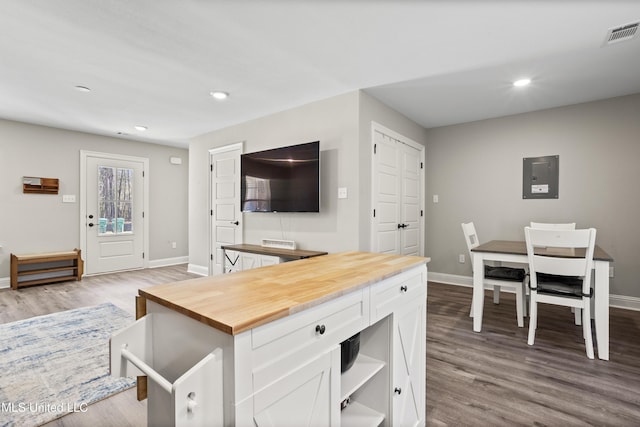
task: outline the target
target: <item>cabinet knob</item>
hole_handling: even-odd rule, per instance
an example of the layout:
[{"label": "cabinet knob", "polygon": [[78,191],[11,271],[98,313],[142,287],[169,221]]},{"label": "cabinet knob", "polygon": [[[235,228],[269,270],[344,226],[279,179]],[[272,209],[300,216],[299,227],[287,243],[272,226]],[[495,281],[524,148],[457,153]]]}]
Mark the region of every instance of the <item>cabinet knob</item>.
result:
[{"label": "cabinet knob", "polygon": [[401,388],[397,387],[394,389],[394,393],[398,395],[400,395],[402,391]]},{"label": "cabinet knob", "polygon": [[326,329],[325,325],[316,325],[315,330],[318,334],[322,335],[324,334]]},{"label": "cabinet knob", "polygon": [[407,292],[408,289],[406,285],[402,285],[400,288],[400,291],[403,292]]}]

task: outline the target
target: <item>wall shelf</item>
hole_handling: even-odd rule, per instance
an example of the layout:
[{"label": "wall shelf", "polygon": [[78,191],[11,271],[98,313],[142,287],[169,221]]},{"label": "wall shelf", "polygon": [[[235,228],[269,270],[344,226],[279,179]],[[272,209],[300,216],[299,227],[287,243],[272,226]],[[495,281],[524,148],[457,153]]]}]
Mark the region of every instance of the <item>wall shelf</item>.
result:
[{"label": "wall shelf", "polygon": [[59,179],[55,178],[29,177],[25,176],[23,179],[23,193],[28,194],[58,194],[59,190]]}]

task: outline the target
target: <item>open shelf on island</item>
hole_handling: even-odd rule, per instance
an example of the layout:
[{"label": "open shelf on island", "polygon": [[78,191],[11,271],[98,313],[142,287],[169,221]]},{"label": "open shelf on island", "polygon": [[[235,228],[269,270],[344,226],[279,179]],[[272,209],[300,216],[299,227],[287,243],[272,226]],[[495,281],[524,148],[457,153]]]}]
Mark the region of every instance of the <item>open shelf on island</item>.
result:
[{"label": "open shelf on island", "polygon": [[361,353],[357,357],[352,367],[341,375],[341,401],[347,398],[357,390],[370,379],[385,366],[385,362],[373,358]]},{"label": "open shelf on island", "polygon": [[341,412],[341,424],[347,426],[364,426],[377,427],[383,422],[385,418],[384,414],[376,411],[364,405],[357,402],[352,402]]}]

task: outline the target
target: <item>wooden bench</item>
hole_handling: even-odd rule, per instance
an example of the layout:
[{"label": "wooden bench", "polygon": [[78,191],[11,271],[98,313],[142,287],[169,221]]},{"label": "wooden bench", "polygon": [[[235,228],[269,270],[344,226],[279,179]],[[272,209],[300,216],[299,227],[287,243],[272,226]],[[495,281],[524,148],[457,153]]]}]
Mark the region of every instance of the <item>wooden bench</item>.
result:
[{"label": "wooden bench", "polygon": [[83,272],[83,261],[81,257],[81,252],[78,248],[72,251],[31,254],[25,254],[21,255],[11,254],[10,277],[11,288],[15,290],[21,287],[72,280],[81,280]]}]

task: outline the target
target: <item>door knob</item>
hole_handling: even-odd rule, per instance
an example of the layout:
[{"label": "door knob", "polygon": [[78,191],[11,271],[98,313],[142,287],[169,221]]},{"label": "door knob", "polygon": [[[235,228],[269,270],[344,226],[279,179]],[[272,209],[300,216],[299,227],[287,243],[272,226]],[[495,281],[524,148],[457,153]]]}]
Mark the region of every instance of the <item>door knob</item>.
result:
[{"label": "door knob", "polygon": [[231,221],[231,224],[235,225],[239,225],[239,221]]},{"label": "door knob", "polygon": [[90,219],[93,219],[94,216],[91,214],[87,217]]},{"label": "door knob", "polygon": [[94,225],[95,224],[91,222],[89,223],[88,224],[89,227],[93,227]]}]

